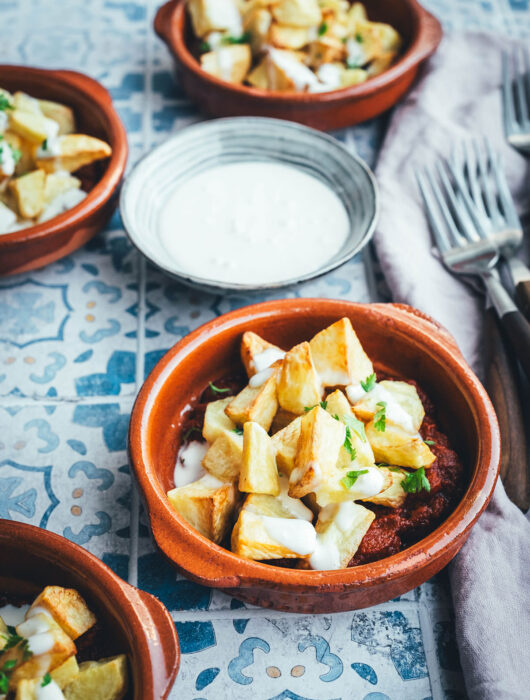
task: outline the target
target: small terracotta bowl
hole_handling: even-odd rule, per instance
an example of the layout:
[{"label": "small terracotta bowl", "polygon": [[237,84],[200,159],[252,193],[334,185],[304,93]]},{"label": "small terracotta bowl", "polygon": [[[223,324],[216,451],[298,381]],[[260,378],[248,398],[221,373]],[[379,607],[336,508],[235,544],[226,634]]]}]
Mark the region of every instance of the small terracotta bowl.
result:
[{"label": "small terracotta bowl", "polygon": [[175,626],[167,610],[156,598],[125,583],[104,564],[86,550],[58,535],[31,525],[0,519],[0,594],[31,597],[38,594],[45,585],[60,585],[77,589],[86,600],[88,605],[102,624],[113,654],[126,653],[129,660],[129,670],[132,690],[126,697],[136,700],[159,700],[167,697],[176,677],[180,660],[178,640]]},{"label": "small terracotta bowl", "polygon": [[167,45],[176,62],[179,83],[193,101],[206,112],[214,116],[262,116],[286,119],[324,130],[338,129],[365,121],[378,115],[390,108],[405,94],[415,78],[421,63],[434,53],[442,38],[442,29],[439,21],[415,0],[371,0],[367,5],[370,20],[388,22],[396,28],[404,39],[404,49],[398,61],[386,71],[362,84],[325,93],[290,93],[264,90],[220,80],[204,71],[190,49],[193,37],[186,9],[186,0],[170,0],[159,9],[154,21],[155,31]]},{"label": "small terracotta bowl", "polygon": [[64,70],[48,70],[22,66],[0,65],[1,87],[12,92],[19,90],[37,98],[54,100],[66,104],[74,110],[79,132],[100,138],[112,146],[112,156],[107,160],[90,165],[90,177],[81,177],[85,189],[89,186],[87,197],[76,206],[46,222],[11,233],[0,235],[0,275],[9,275],[39,268],[67,255],[81,246],[102,229],[113,213],[118,203],[118,190],[126,165],[128,150],[126,133],[123,125],[113,106],[110,95],[105,88],[93,79],[81,73]]},{"label": "small terracotta bowl", "polygon": [[[249,603],[292,612],[319,613],[357,609],[377,604],[402,594],[432,577],[456,555],[492,494],[499,468],[500,440],[496,416],[485,390],[464,360],[453,338],[431,319],[409,307],[390,304],[364,304],[328,299],[288,299],[249,306],[216,318],[185,337],[160,360],[141,389],[132,413],[129,437],[130,458],[147,506],[155,541],[170,560],[191,579],[205,585],[218,588]],[[436,405],[441,430],[447,434],[464,463],[468,484],[464,497],[448,518],[427,537],[397,554],[374,563],[336,571],[305,571],[278,567],[241,558],[203,537],[171,508],[165,493],[174,486],[173,473],[179,446],[183,411],[200,395],[209,382],[240,368],[239,350],[242,333],[250,329],[285,349],[310,338],[317,332],[343,316],[349,317],[368,355],[374,360],[377,371],[417,380]]]}]

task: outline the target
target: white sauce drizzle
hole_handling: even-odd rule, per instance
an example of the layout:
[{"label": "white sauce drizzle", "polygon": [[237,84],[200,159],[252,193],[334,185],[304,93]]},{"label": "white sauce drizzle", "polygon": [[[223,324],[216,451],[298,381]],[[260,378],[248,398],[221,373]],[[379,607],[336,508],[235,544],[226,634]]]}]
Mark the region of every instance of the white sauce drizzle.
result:
[{"label": "white sauce drizzle", "polygon": [[7,114],[5,110],[1,110],[3,111],[0,111],[0,132],[4,132],[6,130],[8,123],[9,119]]},{"label": "white sauce drizzle", "polygon": [[366,396],[366,392],[362,387],[360,383],[356,384],[351,384],[346,387],[346,393],[347,397],[351,404],[354,404],[361,400]]},{"label": "white sauce drizzle", "polygon": [[386,420],[401,427],[407,432],[415,435],[417,434],[412,417],[399,403],[392,394],[384,387],[377,383],[371,391],[365,392],[359,397],[359,389],[360,385],[351,385],[346,388],[346,393],[349,400],[353,405],[368,395],[375,404],[379,402],[386,402]]},{"label": "white sauce drizzle", "polygon": [[296,553],[302,556],[310,554],[314,551],[316,544],[316,532],[312,524],[306,520],[264,516],[260,516],[264,526],[269,536],[283,546]]},{"label": "white sauce drizzle", "polygon": [[177,461],[174,472],[174,479],[175,487],[181,487],[196,481],[205,475],[205,471],[202,466],[202,461],[209,447],[207,443],[192,441],[180,448],[177,458]]},{"label": "white sauce drizzle", "polygon": [[351,37],[346,41],[347,61],[348,67],[353,68],[360,67],[366,63],[366,56],[361,44]]},{"label": "white sauce drizzle", "polygon": [[282,507],[296,518],[312,522],[313,518],[313,512],[299,499],[293,498],[288,495],[289,481],[286,476],[279,477],[280,487],[280,493],[277,497],[281,503]]},{"label": "white sauce drizzle", "polygon": [[351,500],[366,498],[379,494],[384,486],[385,480],[384,473],[376,467],[367,467],[368,473],[359,475],[352,487],[348,489],[349,497]]},{"label": "white sauce drizzle", "polygon": [[267,368],[254,375],[250,378],[248,383],[250,387],[255,388],[261,387],[274,373],[274,369],[271,368]]},{"label": "white sauce drizzle", "polygon": [[55,681],[52,680],[49,684],[43,686],[39,683],[36,689],[36,700],[64,700],[65,697],[60,688]]},{"label": "white sauce drizzle", "polygon": [[341,250],[350,228],[347,212],[339,197],[324,183],[294,166],[272,162],[249,161],[219,165],[194,175],[178,186],[162,206],[158,220],[158,234],[166,264],[173,264],[189,274],[205,279],[253,285],[280,282],[313,272],[335,256]]},{"label": "white sauce drizzle", "polygon": [[[332,538],[328,537],[327,531],[322,534],[317,534],[317,538],[315,550],[309,560],[311,567],[316,570],[333,570],[341,568],[340,554],[336,543]],[[349,534],[354,524],[356,517],[355,511],[357,507],[353,502],[350,501],[341,503],[337,508],[337,504],[331,504],[322,509],[319,518],[322,521],[333,519],[335,525],[343,534]]]},{"label": "white sauce drizzle", "polygon": [[29,608],[29,605],[23,605],[19,607],[14,606],[10,604],[0,607],[0,616],[7,626],[16,626],[20,624],[24,621],[26,614]]},{"label": "white sauce drizzle", "polygon": [[314,474],[312,484],[313,490],[317,487],[321,480],[322,474],[320,466],[317,462],[313,461],[306,465],[294,468],[291,473],[289,479],[291,484],[297,483],[306,473],[310,469],[312,469]]},{"label": "white sauce drizzle", "polygon": [[[318,85],[319,81],[314,72],[287,52],[269,47],[268,52],[269,60],[283,72],[292,82],[296,91],[303,91],[313,85]],[[272,80],[272,87],[274,90],[274,80]],[[270,77],[275,77],[272,73]]]},{"label": "white sauce drizzle", "polygon": [[72,208],[82,201],[86,197],[86,193],[79,189],[73,188],[57,195],[47,206],[38,218],[38,223],[46,221]]},{"label": "white sauce drizzle", "polygon": [[16,165],[11,146],[5,141],[0,141],[0,167],[1,171],[4,176],[10,176],[14,173]]},{"label": "white sauce drizzle", "polygon": [[217,49],[217,57],[220,75],[223,80],[230,81],[232,77],[232,71],[234,64],[234,56],[232,52],[229,47],[224,47],[222,46]]},{"label": "white sauce drizzle", "polygon": [[28,649],[36,656],[44,654],[50,651],[54,645],[54,638],[50,632],[42,632],[44,633],[35,634],[27,638],[28,644]]},{"label": "white sauce drizzle", "polygon": [[337,547],[330,543],[323,541],[322,536],[317,535],[315,550],[308,560],[313,570],[335,570],[340,568],[340,556]]},{"label": "white sauce drizzle", "polygon": [[257,373],[258,373],[270,367],[275,362],[284,358],[285,352],[274,347],[270,347],[259,353],[254,356],[252,362],[253,366]]},{"label": "white sauce drizzle", "polygon": [[325,63],[319,67],[316,73],[320,81],[329,89],[335,89],[341,87],[342,83],[342,67],[331,63]]}]

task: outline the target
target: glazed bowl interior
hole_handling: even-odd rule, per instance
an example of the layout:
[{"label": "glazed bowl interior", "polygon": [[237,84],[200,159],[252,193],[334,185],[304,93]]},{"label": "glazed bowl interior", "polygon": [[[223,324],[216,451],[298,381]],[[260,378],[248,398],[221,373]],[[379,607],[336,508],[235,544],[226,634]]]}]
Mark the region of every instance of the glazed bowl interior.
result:
[{"label": "glazed bowl interior", "polygon": [[[375,181],[368,167],[359,159],[351,154],[336,140],[320,132],[292,123],[273,119],[240,117],[210,121],[187,128],[158,147],[139,163],[128,177],[122,191],[120,206],[125,228],[134,245],[151,261],[166,272],[186,283],[208,289],[221,290],[232,289],[244,292],[287,286],[322,274],[344,263],[361,249],[371,237],[377,218],[378,203]],[[158,218],[166,201],[182,182],[203,171],[219,165],[246,161],[276,162],[293,166],[322,181],[337,194],[345,208],[349,221],[349,234],[342,248],[318,269],[301,277],[263,285],[228,283],[191,276],[175,262],[169,260],[158,235]],[[187,230],[176,230],[175,235],[186,245]]]},{"label": "glazed bowl interior", "polygon": [[[253,305],[225,315],[196,330],[171,349],[150,374],[138,397],[131,418],[129,441],[131,460],[147,505],[154,536],[163,552],[195,581],[222,588],[250,603],[300,612],[326,612],[366,607],[399,595],[430,578],[454,556],[490,498],[498,471],[500,443],[494,411],[484,390],[463,359],[452,337],[445,331],[410,308],[387,304],[362,304],[324,299],[291,299]],[[435,404],[439,429],[448,435],[465,468],[466,493],[451,514],[430,534],[395,555],[367,564],[334,571],[308,571],[285,568],[244,559],[204,538],[171,508],[165,493],[174,486],[173,474],[182,437],[180,428],[185,414],[209,383],[242,368],[238,355],[242,333],[249,330],[286,349],[310,337],[343,316],[348,316],[376,370],[398,378],[416,380]]]}]

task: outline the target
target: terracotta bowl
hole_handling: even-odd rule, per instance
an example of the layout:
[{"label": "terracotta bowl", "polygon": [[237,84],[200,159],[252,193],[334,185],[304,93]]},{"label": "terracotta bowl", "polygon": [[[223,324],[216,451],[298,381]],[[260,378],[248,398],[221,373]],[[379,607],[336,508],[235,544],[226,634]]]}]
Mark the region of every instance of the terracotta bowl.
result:
[{"label": "terracotta bowl", "polygon": [[87,551],[58,535],[30,525],[0,519],[0,594],[35,595],[46,585],[62,585],[79,590],[111,639],[112,653],[127,653],[129,660],[129,669],[133,691],[126,696],[138,700],[157,700],[167,697],[177,674],[180,658],[179,646],[175,626],[167,610],[154,596],[130,586],[113,573],[108,567]]},{"label": "terracotta bowl", "polygon": [[420,66],[436,49],[442,37],[442,29],[439,21],[415,0],[372,0],[366,5],[371,20],[388,22],[399,31],[404,40],[405,48],[400,58],[390,69],[362,84],[325,93],[308,94],[267,91],[247,86],[228,83],[206,73],[190,50],[193,37],[185,6],[186,0],[170,0],[159,9],[154,22],[155,31],[167,45],[176,62],[179,83],[189,96],[206,112],[214,116],[231,116],[244,115],[283,118],[324,130],[338,129],[365,121],[380,114],[394,105],[406,92],[417,75]]},{"label": "terracotta bowl", "polygon": [[[129,437],[130,458],[147,507],[155,540],[165,554],[188,578],[205,585],[223,589],[228,593],[249,603],[287,611],[317,613],[358,609],[392,599],[429,579],[453,558],[465,541],[471,528],[490,499],[499,470],[500,440],[495,412],[484,389],[462,357],[453,338],[443,328],[410,307],[388,304],[363,304],[327,299],[291,299],[252,305],[216,318],[182,339],[159,361],[140,391],[132,413]],[[462,500],[446,521],[420,542],[395,555],[370,564],[334,571],[304,571],[278,567],[244,559],[204,538],[171,508],[165,493],[174,486],[173,473],[179,444],[183,410],[213,381],[238,368],[241,334],[248,329],[285,348],[311,338],[315,333],[343,316],[350,318],[368,355],[375,360],[376,370],[417,380],[435,402],[442,431],[448,434],[466,469],[468,487]]]},{"label": "terracotta bowl", "polygon": [[0,235],[0,275],[8,275],[22,272],[40,267],[67,255],[81,246],[102,229],[113,213],[118,203],[118,190],[125,168],[128,152],[126,132],[113,106],[110,95],[103,86],[88,76],[76,72],[64,70],[47,70],[22,66],[0,65],[1,87],[11,91],[21,90],[35,97],[59,101],[74,109],[79,131],[102,139],[111,145],[113,151],[111,157],[92,166],[86,176],[82,175],[84,188],[90,187],[87,197],[75,207],[48,221],[16,232]]}]

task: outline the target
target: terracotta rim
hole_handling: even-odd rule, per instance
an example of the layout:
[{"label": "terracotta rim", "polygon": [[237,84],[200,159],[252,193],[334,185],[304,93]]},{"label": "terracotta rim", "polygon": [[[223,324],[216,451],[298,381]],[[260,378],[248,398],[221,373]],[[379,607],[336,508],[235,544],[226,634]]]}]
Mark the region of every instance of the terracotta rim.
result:
[{"label": "terracotta rim", "polygon": [[[134,696],[145,700],[156,700],[167,697],[176,678],[180,661],[180,652],[176,629],[173,621],[163,604],[150,594],[134,587],[122,580],[106,565],[88,551],[63,537],[54,533],[29,524],[6,520],[0,520],[0,547],[3,541],[12,545],[13,541],[20,541],[22,547],[37,554],[47,551],[60,552],[66,564],[78,574],[97,581],[98,591],[97,595],[91,594],[96,598],[106,598],[122,616],[130,638],[131,649],[134,649],[135,662],[139,667],[138,675],[141,679],[141,696],[135,691]],[[153,625],[157,631],[163,630],[169,643],[165,644],[163,649],[159,639],[158,650],[154,648],[158,636],[153,631]],[[162,676],[164,661],[171,670],[167,675]],[[145,616],[149,616],[150,625],[146,626]],[[142,629],[139,635],[137,629]]]},{"label": "terracotta rim", "polygon": [[[286,299],[255,304],[223,315],[203,325],[185,337],[166,353],[151,372],[139,393],[132,411],[129,433],[129,450],[132,465],[145,500],[155,540],[169,559],[185,570],[194,579],[213,587],[226,588],[249,587],[265,585],[293,590],[300,589],[339,591],[374,581],[391,581],[411,573],[424,565],[426,559],[441,556],[450,549],[454,540],[465,535],[488,504],[498,476],[500,457],[500,435],[495,412],[486,391],[465,361],[451,335],[434,320],[409,306],[398,304],[365,304],[329,299]],[[463,391],[470,400],[470,407],[477,423],[480,408],[483,415],[481,423],[482,436],[472,479],[460,503],[445,521],[426,537],[399,553],[376,562],[342,570],[321,572],[283,568],[244,559],[203,537],[172,509],[156,476],[144,457],[143,440],[150,409],[156,398],[157,388],[176,367],[178,360],[198,350],[204,338],[248,320],[264,317],[290,315],[294,312],[309,313],[315,304],[331,314],[344,315],[346,308],[359,311],[368,307],[382,316],[390,316],[387,309],[392,308],[393,332],[409,337],[412,331],[428,354],[443,362],[448,373],[458,377]]]},{"label": "terracotta rim", "polygon": [[[17,231],[0,236],[0,246],[14,243],[30,241],[58,233],[72,226],[81,225],[85,219],[99,210],[104,203],[108,201],[118,187],[124,174],[128,153],[127,137],[125,129],[113,106],[110,94],[100,83],[86,75],[75,71],[46,69],[14,65],[0,65],[0,73],[9,71],[11,77],[20,74],[30,75],[46,84],[60,83],[81,92],[95,104],[103,114],[110,131],[112,146],[112,153],[103,176],[82,201],[74,207],[48,221]],[[53,98],[53,87],[49,94]]]},{"label": "terracotta rim", "polygon": [[217,78],[203,70],[186,45],[184,33],[186,19],[185,10],[186,0],[169,0],[166,4],[160,7],[155,17],[154,24],[155,31],[167,45],[177,60],[181,63],[200,81],[236,94],[248,96],[267,101],[299,105],[312,105],[366,97],[379,93],[401,78],[410,70],[425,60],[434,53],[442,38],[442,28],[440,22],[416,0],[401,0],[409,6],[417,21],[415,34],[407,50],[395,64],[381,74],[362,84],[322,93],[288,93],[277,91],[262,90],[254,87],[232,84]]}]

